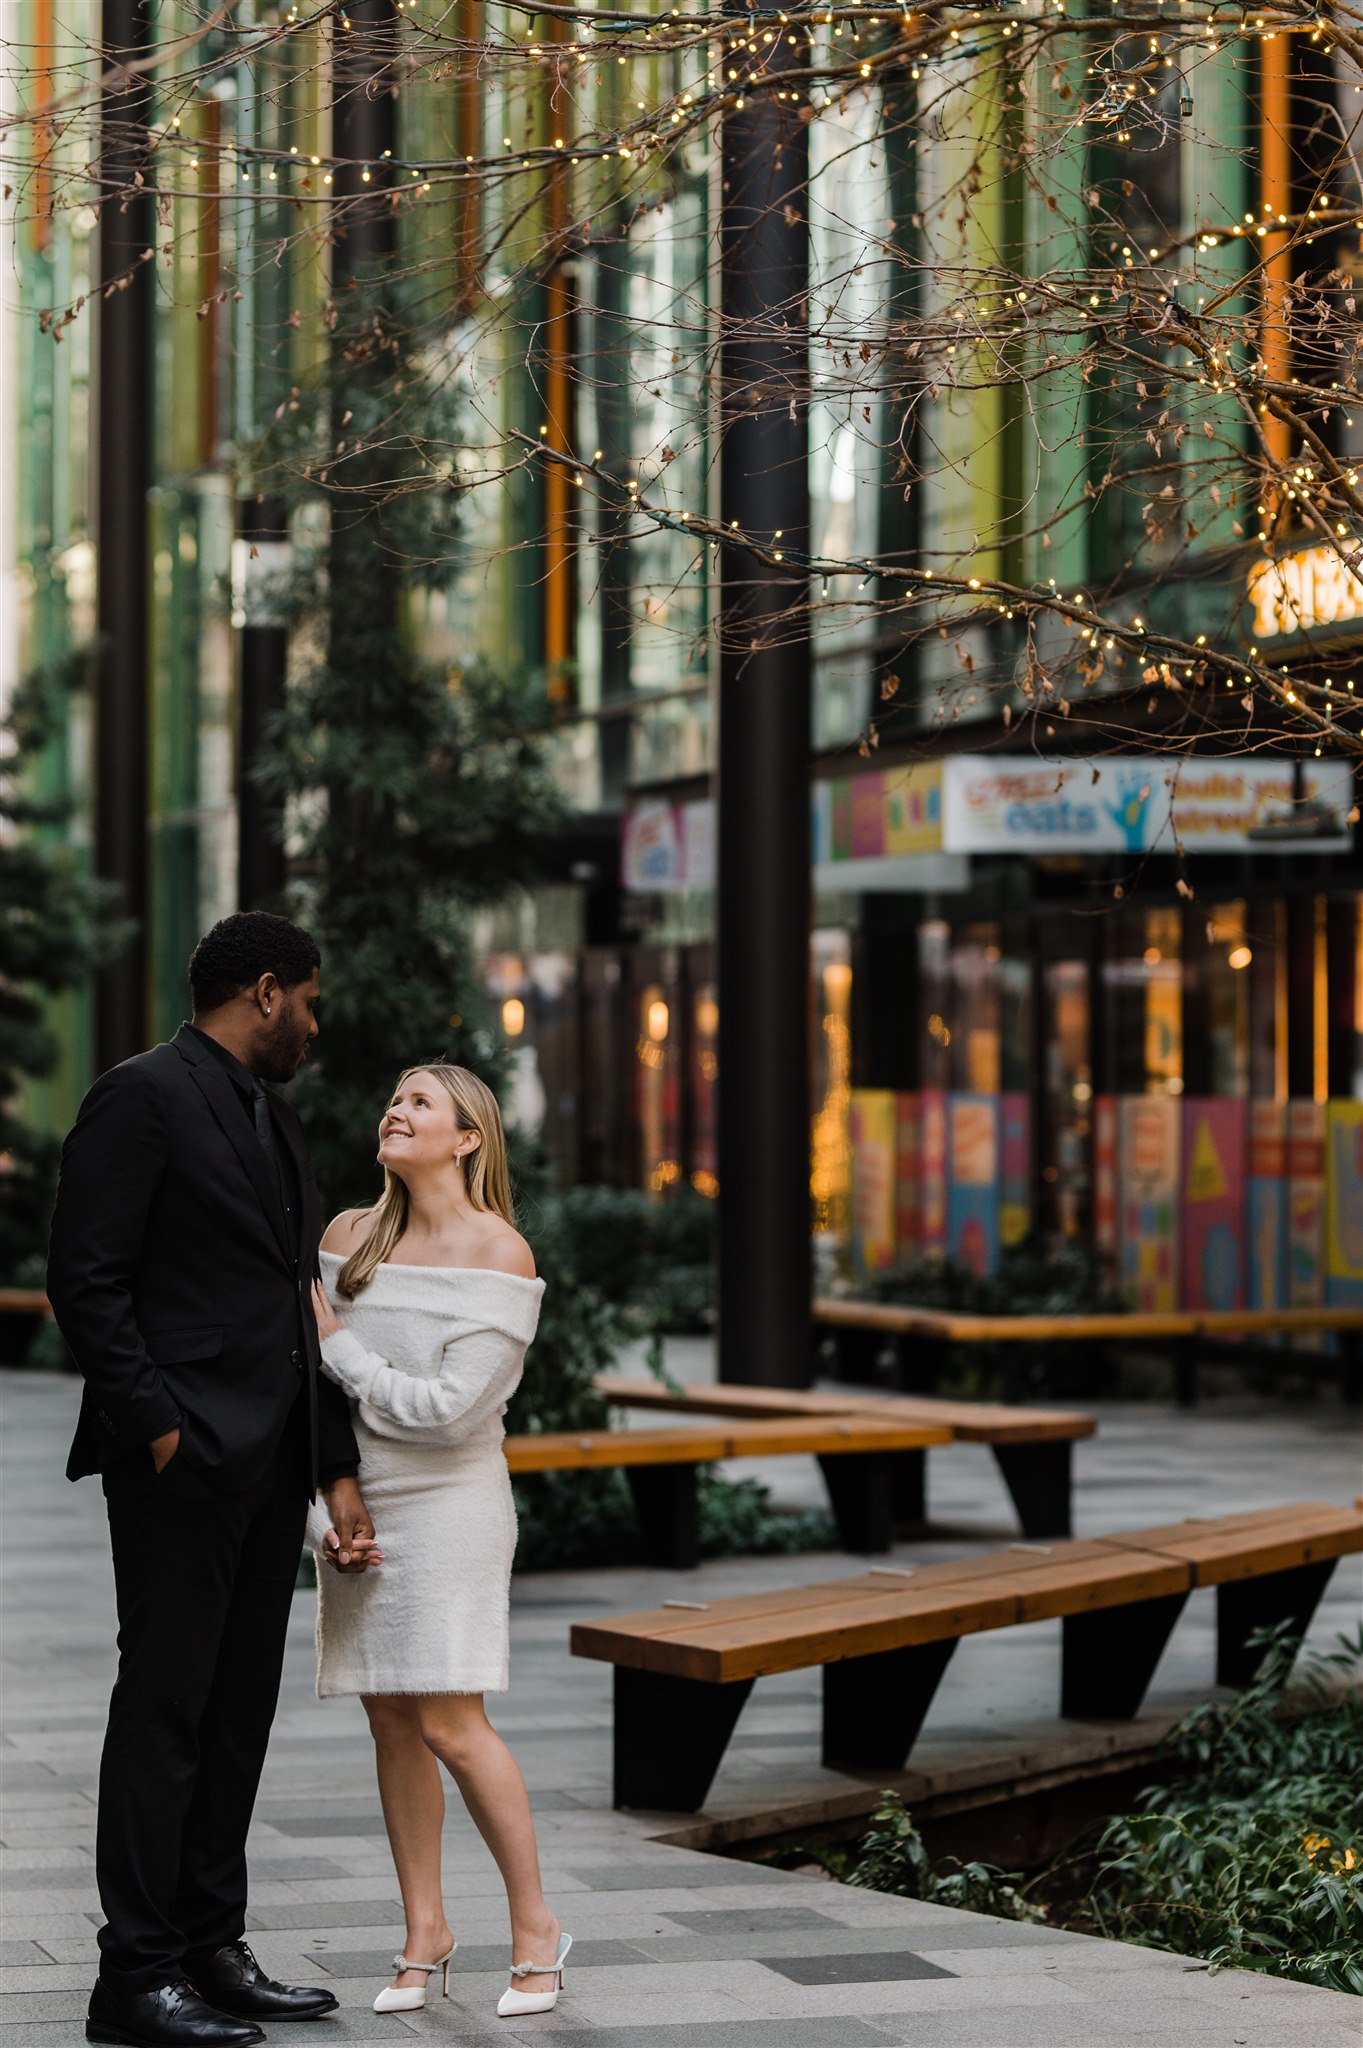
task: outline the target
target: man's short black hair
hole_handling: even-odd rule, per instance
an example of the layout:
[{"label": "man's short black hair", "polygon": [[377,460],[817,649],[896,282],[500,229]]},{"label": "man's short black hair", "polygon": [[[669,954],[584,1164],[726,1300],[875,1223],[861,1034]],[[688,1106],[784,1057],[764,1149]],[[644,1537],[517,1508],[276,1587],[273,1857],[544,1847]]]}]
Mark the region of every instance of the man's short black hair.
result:
[{"label": "man's short black hair", "polygon": [[219,921],[200,939],[189,962],[188,975],[195,1013],[208,1013],[223,1006],[242,990],[254,986],[265,973],[273,973],[282,989],[287,991],[308,980],[322,958],[316,942],[307,931],[283,917],[256,911],[233,914]]}]

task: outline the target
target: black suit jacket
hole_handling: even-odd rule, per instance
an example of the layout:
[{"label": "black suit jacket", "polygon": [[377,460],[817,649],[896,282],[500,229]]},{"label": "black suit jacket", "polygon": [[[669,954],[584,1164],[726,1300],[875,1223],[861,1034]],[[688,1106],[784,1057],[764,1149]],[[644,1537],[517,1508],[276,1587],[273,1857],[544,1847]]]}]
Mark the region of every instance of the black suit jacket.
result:
[{"label": "black suit jacket", "polygon": [[273,1455],[303,1381],[315,1484],[359,1468],[346,1397],[323,1375],[310,1290],[321,1231],[319,1204],[300,1122],[291,1107],[274,1097],[277,1128],[292,1156],[303,1201],[296,1248],[290,1241],[276,1180],[229,1072],[192,1031],[182,1028],[175,1038],[106,1072],[91,1089],[65,1142],[49,1250],[48,1289],[56,1319],[86,1383],[66,1475],[73,1480],[107,1468],[179,1423],[182,1457],[216,1483],[233,1491],[251,1483]]}]

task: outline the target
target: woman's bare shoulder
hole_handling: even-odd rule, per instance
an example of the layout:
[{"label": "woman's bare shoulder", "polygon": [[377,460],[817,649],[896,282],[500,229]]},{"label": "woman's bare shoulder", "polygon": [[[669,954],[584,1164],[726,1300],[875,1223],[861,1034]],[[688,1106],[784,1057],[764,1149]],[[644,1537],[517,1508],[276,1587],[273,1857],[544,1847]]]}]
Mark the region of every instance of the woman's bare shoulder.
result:
[{"label": "woman's bare shoulder", "polygon": [[536,1274],[534,1255],[528,1243],[512,1225],[497,1217],[487,1217],[485,1230],[480,1230],[477,1247],[477,1264],[484,1269],[533,1280]]},{"label": "woman's bare shoulder", "polygon": [[350,1209],[342,1212],[331,1221],[322,1236],[320,1248],[333,1254],[346,1255],[357,1249],[363,1233],[363,1228],[372,1213],[364,1209]]}]

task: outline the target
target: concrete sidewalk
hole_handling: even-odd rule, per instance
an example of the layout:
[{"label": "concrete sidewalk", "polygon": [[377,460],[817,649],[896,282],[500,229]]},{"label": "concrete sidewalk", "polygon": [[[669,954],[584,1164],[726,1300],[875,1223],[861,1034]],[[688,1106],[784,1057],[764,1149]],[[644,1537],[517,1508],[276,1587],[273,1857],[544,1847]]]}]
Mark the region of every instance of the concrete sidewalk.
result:
[{"label": "concrete sidewalk", "polygon": [[[252,1940],[273,1972],[332,1983],[343,2011],[315,2034],[320,2044],[616,2040],[633,2048],[1098,2048],[1109,2040],[1178,2048],[1358,2048],[1360,2001],[1242,1973],[1212,1976],[1174,1956],[873,1895],[661,1843],[676,1819],[618,1814],[609,1808],[610,1672],[566,1655],[570,1619],[696,1595],[697,1576],[627,1571],[534,1576],[515,1583],[511,1693],[492,1707],[532,1786],[548,1887],[575,1941],[566,1994],[554,2016],[502,2023],[493,2016],[508,1954],[501,1885],[453,1792],[446,1829],[446,1898],[460,1943],[453,1998],[415,2016],[376,2017],[369,2009],[403,1930],[359,1704],[312,1699],[312,1594],[297,1595],[283,1700],[253,1833]],[[63,2048],[80,2040],[100,1916],[92,1865],[95,1769],[113,1658],[112,1599],[101,1496],[90,1481],[71,1489],[60,1476],[77,1397],[72,1381],[13,1373],[3,1379],[3,1871],[0,2048]],[[1099,1439],[1080,1448],[1077,1525],[1082,1534],[1280,1498],[1349,1499],[1358,1487],[1357,1420],[1324,1405],[1299,1411],[1178,1414],[1157,1406],[1104,1412]],[[1041,1627],[966,1643],[938,1697],[905,1785],[909,1793],[947,1774],[1004,1767],[1066,1739],[1055,1715],[1057,1642]],[[756,1688],[706,1810],[715,1823],[766,1825],[799,1800],[868,1797],[872,1791],[818,1765],[817,1679],[799,1673]],[[991,1546],[1011,1533],[993,1470],[966,1447],[937,1459],[932,1498],[948,1532],[903,1554],[940,1557]],[[1210,1683],[1210,1611],[1195,1595],[1152,1690],[1151,1721],[1165,1720]],[[845,1573],[844,1557],[729,1561],[702,1568],[705,1595]],[[1339,1568],[1312,1637],[1323,1642],[1356,1620],[1363,1566],[1353,1558]],[[813,1494],[813,1469],[781,1472],[783,1491]]]}]

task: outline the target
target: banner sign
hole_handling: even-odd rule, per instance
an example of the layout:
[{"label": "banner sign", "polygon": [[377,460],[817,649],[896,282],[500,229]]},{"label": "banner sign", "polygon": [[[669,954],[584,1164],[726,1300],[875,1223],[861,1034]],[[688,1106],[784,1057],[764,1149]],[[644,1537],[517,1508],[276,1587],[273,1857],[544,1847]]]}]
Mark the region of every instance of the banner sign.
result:
[{"label": "banner sign", "polygon": [[863,1278],[890,1267],[895,1259],[896,1151],[896,1096],[889,1090],[853,1089],[850,1093],[851,1218],[852,1257],[857,1271]]},{"label": "banner sign", "polygon": [[896,1255],[900,1263],[911,1258],[918,1252],[920,1232],[921,1170],[920,1147],[920,1100],[915,1092],[898,1092],[896,1096],[896,1209],[895,1222]]},{"label": "banner sign", "polygon": [[1178,1307],[1176,1254],[1180,1148],[1180,1105],[1176,1099],[1162,1094],[1118,1098],[1121,1287],[1132,1309],[1167,1312]]},{"label": "banner sign", "polygon": [[[1308,1099],[1294,1099],[1287,1106],[1288,1219],[1287,1226],[1288,1304],[1292,1306],[1317,1306],[1324,1302],[1325,1142],[1325,1106]],[[1308,1348],[1317,1348],[1313,1339],[1305,1339]]]},{"label": "banner sign", "polygon": [[[1190,851],[1305,853],[1347,849],[1352,843],[1346,819],[1354,801],[1352,770],[1346,761],[1306,762],[1303,789],[1309,836],[1292,837],[1291,823],[1302,814],[1294,799],[1292,763],[1257,758],[1182,759],[1134,756],[1046,763],[1032,758],[960,756],[814,783],[810,794],[814,867],[914,855],[1013,852],[1045,854],[1174,851],[1175,841]],[[625,814],[622,829],[622,880],[626,889],[646,893],[713,888],[715,880],[715,805],[710,798],[679,805],[658,799],[641,800]]]},{"label": "banner sign", "polygon": [[950,1255],[980,1277],[996,1270],[999,1246],[999,1096],[991,1094],[955,1094],[947,1097],[949,1177],[947,1195],[948,1248]]},{"label": "banner sign", "polygon": [[1267,825],[1280,824],[1294,815],[1292,763],[1227,757],[1215,760],[1128,756],[1101,760],[1046,763],[991,757],[955,756],[943,762],[943,846],[946,851],[1123,852],[1173,851],[1176,838],[1189,851],[1243,851],[1271,845],[1273,850],[1312,852],[1350,846],[1346,817],[1353,803],[1352,773],[1348,762],[1307,762],[1304,796],[1332,813],[1337,830],[1307,838],[1257,842],[1250,834]]},{"label": "banner sign", "polygon": [[705,798],[684,805],[651,798],[634,806],[622,819],[621,878],[624,889],[637,893],[674,893],[715,887],[715,805]]},{"label": "banner sign", "polygon": [[1189,1099],[1183,1101],[1182,1308],[1223,1310],[1242,1307],[1244,1299],[1244,1261],[1245,1113],[1239,1099]]},{"label": "banner sign", "polygon": [[1269,1101],[1250,1102],[1247,1198],[1247,1244],[1248,1266],[1247,1306],[1267,1308],[1284,1306],[1287,1298],[1286,1259],[1286,1104]]},{"label": "banner sign", "polygon": [[945,1251],[947,1239],[947,1097],[939,1090],[923,1090],[919,1097],[919,1154],[921,1170],[920,1231],[918,1244],[926,1256]]},{"label": "banner sign", "polygon": [[1363,1286],[1363,1101],[1333,1100],[1327,1106],[1327,1280],[1330,1300],[1341,1305],[1354,1305]]},{"label": "banner sign", "polygon": [[999,1232],[1001,1245],[1006,1248],[1021,1243],[1026,1237],[1031,1225],[1030,1136],[1030,1105],[1028,1095],[1010,1091],[1000,1097],[1001,1119],[1001,1174]]}]

